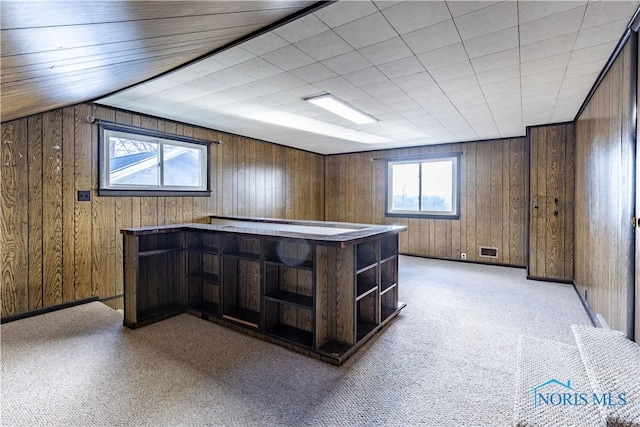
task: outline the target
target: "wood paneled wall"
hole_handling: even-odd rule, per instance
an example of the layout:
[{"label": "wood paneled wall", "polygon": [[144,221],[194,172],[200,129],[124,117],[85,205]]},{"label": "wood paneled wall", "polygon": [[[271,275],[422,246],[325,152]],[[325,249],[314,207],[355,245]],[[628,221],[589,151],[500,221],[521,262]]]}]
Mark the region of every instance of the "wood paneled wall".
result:
[{"label": "wood paneled wall", "polygon": [[611,328],[626,331],[629,318],[627,311],[628,301],[629,263],[635,262],[629,254],[629,246],[632,239],[631,219],[633,215],[631,187],[634,128],[634,122],[632,118],[635,95],[631,89],[631,70],[636,66],[633,62],[632,42],[628,42],[576,122],[576,227],[575,282],[594,312],[602,315]]},{"label": "wood paneled wall", "polygon": [[530,168],[529,180],[530,188],[529,246],[528,273],[529,277],[569,281],[573,280],[574,254],[575,137],[573,123],[560,124],[532,127],[528,129]]},{"label": "wood paneled wall", "polygon": [[[412,148],[327,156],[326,160],[325,217],[326,221],[338,221],[408,225],[408,232],[400,234],[400,251],[409,254],[449,259],[460,259],[463,252],[467,254],[468,260],[482,262],[507,264],[519,266],[525,266],[525,138],[497,140]],[[446,220],[385,217],[386,161],[371,158],[389,158],[463,151],[461,162],[461,216],[459,220]],[[498,259],[478,257],[480,245],[498,248]]]},{"label": "wood paneled wall", "polygon": [[[191,222],[206,222],[208,214],[241,215],[322,220],[324,215],[324,165],[323,156],[264,142],[205,129],[85,104],[81,104],[2,124],[0,179],[0,252],[2,317],[98,295],[103,298],[122,294],[122,238],[118,230],[124,227]],[[116,122],[211,140],[221,140],[223,145],[212,145],[212,197],[101,197],[97,195],[98,126],[85,121],[88,115]],[[91,202],[77,202],[77,190],[92,190]],[[121,307],[121,299],[115,299],[109,304],[117,308]]]}]

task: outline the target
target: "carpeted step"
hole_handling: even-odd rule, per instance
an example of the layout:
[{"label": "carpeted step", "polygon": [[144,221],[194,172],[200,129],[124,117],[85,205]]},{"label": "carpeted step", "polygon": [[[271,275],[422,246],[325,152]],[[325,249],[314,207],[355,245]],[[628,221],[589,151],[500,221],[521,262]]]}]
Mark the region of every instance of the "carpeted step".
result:
[{"label": "carpeted step", "polygon": [[593,391],[599,400],[597,405],[606,421],[607,426],[629,426],[640,427],[640,345],[627,339],[622,332],[581,325],[573,325],[572,330]]},{"label": "carpeted step", "polygon": [[522,426],[605,426],[598,408],[591,403],[592,393],[590,383],[578,350],[575,346],[528,336],[520,336],[518,344],[516,375],[514,425]]}]

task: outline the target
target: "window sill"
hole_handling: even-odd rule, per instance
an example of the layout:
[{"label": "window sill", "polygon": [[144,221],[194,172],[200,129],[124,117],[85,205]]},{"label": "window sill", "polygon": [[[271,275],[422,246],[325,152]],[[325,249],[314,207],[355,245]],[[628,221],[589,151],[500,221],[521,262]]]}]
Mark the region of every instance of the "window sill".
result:
[{"label": "window sill", "polygon": [[182,191],[160,190],[124,190],[102,189],[98,189],[98,196],[117,197],[190,197],[210,197],[211,193],[211,190],[201,191]]},{"label": "window sill", "polygon": [[409,213],[401,213],[385,212],[385,217],[406,218],[429,219],[452,220],[460,220],[460,214],[452,215],[445,215],[429,214],[417,213],[413,214]]}]

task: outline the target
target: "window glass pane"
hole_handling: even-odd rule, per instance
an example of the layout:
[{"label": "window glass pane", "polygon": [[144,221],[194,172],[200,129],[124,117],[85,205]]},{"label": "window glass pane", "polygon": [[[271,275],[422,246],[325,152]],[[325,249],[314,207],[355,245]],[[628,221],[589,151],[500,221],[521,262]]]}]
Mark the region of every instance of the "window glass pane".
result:
[{"label": "window glass pane", "polygon": [[403,211],[418,211],[419,199],[419,163],[410,163],[406,164],[392,164],[392,180],[393,184],[392,193],[392,209]]},{"label": "window glass pane", "polygon": [[453,162],[450,160],[434,161],[422,163],[422,191],[421,210],[433,212],[451,212],[453,207]]},{"label": "window glass pane", "polygon": [[151,142],[110,136],[109,139],[109,165],[110,183],[120,185],[132,185],[157,186],[159,178],[158,169],[159,160],[158,157],[158,144]]},{"label": "window glass pane", "polygon": [[199,148],[191,148],[187,147],[165,144],[163,146],[164,174],[164,185],[169,186],[192,187],[202,187],[202,175],[204,151]]}]

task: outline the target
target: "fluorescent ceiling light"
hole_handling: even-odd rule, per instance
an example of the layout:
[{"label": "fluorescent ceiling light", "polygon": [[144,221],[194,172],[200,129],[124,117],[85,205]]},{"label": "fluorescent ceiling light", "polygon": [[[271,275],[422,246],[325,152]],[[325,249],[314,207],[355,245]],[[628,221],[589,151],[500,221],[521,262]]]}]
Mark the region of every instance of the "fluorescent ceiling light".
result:
[{"label": "fluorescent ceiling light", "polygon": [[245,117],[263,122],[296,129],[308,132],[361,143],[370,144],[392,142],[392,140],[388,138],[324,122],[302,116],[284,112],[268,111],[263,111],[245,115]]},{"label": "fluorescent ceiling light", "polygon": [[304,98],[304,100],[312,103],[332,113],[340,116],[357,124],[376,123],[378,120],[371,116],[358,110],[353,107],[329,94],[322,95],[308,98]]}]

